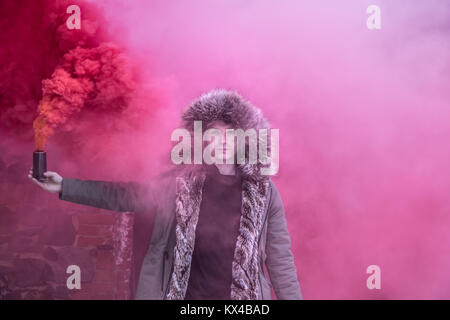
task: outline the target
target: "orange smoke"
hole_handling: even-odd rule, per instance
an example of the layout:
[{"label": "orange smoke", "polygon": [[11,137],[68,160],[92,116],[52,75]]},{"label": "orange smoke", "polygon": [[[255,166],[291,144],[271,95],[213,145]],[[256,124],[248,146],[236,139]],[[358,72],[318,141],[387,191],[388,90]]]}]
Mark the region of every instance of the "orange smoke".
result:
[{"label": "orange smoke", "polygon": [[43,115],[51,113],[48,111],[44,111],[49,109],[50,104],[47,98],[44,98],[40,103],[38,109],[40,116],[33,122],[33,126],[35,131],[35,144],[37,150],[44,150],[45,143],[48,137],[54,133],[53,129],[48,124],[48,122]]},{"label": "orange smoke", "polygon": [[134,85],[129,66],[124,56],[115,45],[104,43],[94,48],[82,48],[78,47],[72,50],[64,56],[63,61],[55,70],[50,79],[43,80],[42,85],[43,96],[38,107],[38,115],[33,124],[35,132],[35,139],[36,149],[43,150],[46,142],[56,129],[68,121],[70,117],[78,113],[85,107],[92,109],[107,109],[112,112],[124,110],[129,105]]}]

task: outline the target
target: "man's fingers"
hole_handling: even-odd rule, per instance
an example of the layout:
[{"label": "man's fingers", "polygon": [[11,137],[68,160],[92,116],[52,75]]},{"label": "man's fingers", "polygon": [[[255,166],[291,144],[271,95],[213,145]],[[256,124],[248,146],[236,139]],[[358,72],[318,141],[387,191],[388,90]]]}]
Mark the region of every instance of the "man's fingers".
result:
[{"label": "man's fingers", "polygon": [[51,171],[47,171],[43,173],[44,176],[49,177],[56,177],[60,176],[55,172]]},{"label": "man's fingers", "polygon": [[43,188],[44,188],[44,184],[40,182],[35,178],[31,178],[33,179],[31,180],[39,186]]},{"label": "man's fingers", "polygon": [[58,177],[58,174],[56,172],[48,171],[46,172],[44,172],[43,175],[48,178],[52,179],[52,180]]}]

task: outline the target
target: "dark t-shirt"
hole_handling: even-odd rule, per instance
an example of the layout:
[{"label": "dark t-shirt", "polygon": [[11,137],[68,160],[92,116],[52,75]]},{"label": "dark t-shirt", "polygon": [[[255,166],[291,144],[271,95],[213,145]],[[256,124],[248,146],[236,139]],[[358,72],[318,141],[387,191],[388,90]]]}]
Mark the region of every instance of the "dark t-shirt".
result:
[{"label": "dark t-shirt", "polygon": [[204,185],[198,223],[196,229],[195,242],[187,291],[184,299],[189,300],[199,299],[203,300],[212,299],[230,299],[232,275],[232,264],[236,242],[239,232],[239,227],[241,215],[242,187],[241,176],[237,169],[235,175],[221,175],[215,165],[209,165]]}]

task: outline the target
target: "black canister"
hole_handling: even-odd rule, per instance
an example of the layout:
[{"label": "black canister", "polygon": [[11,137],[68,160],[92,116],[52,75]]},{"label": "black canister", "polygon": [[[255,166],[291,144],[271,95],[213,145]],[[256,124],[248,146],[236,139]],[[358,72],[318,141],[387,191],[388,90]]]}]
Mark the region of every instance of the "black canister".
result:
[{"label": "black canister", "polygon": [[39,181],[46,181],[47,179],[44,175],[44,174],[47,170],[46,151],[37,150],[33,152],[33,177],[37,179]]}]

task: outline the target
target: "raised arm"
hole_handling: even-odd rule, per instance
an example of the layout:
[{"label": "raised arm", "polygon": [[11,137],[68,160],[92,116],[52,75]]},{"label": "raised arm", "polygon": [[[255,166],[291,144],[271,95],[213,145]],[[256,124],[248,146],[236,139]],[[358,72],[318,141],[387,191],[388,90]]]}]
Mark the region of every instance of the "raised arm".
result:
[{"label": "raised arm", "polygon": [[136,212],[153,210],[157,207],[156,185],[156,181],[145,185],[134,181],[124,182],[114,182],[90,180],[84,180],[69,178],[63,178],[55,172],[46,172],[47,181],[38,181],[29,174],[29,178],[43,189],[49,192],[59,194],[59,199],[90,206],[110,210],[123,212],[128,211]]},{"label": "raised arm", "polygon": [[133,181],[127,182],[113,182],[89,180],[83,180],[68,178],[63,178],[62,183],[62,188],[59,194],[59,199],[73,202],[99,208],[122,212],[129,211],[133,212],[148,211],[154,209],[156,201],[152,195],[150,186],[145,186]]},{"label": "raised arm", "polygon": [[272,194],[268,210],[268,218],[266,250],[267,255],[266,264],[274,290],[278,299],[283,300],[298,300],[302,298],[299,281],[298,280],[296,267],[294,263],[294,257],[291,248],[291,242],[287,227],[283,203],[275,186],[272,182]]}]

